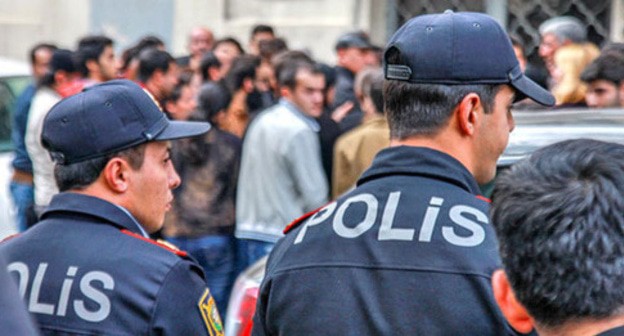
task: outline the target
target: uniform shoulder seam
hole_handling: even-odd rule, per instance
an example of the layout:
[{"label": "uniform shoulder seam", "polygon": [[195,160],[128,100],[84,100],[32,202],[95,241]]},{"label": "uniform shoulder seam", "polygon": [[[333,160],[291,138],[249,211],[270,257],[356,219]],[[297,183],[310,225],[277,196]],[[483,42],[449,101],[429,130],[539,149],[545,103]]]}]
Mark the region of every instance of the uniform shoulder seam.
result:
[{"label": "uniform shoulder seam", "polygon": [[284,235],[285,234],[291,231],[304,221],[312,216],[321,210],[326,205],[324,205],[320,207],[307,213],[296,219],[286,226],[286,227],[283,231]]},{"label": "uniform shoulder seam", "polygon": [[122,229],[121,232],[127,235],[132,237],[146,242],[155,245],[175,254],[181,257],[186,257],[188,256],[187,252],[180,250],[176,248],[172,245],[170,246],[143,236],[130,231],[126,229]]}]

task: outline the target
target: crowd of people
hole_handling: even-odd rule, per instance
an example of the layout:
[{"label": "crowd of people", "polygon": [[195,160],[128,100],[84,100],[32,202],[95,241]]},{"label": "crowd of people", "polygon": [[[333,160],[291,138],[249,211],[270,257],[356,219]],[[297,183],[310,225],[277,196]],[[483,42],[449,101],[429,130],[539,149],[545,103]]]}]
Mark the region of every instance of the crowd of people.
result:
[{"label": "crowd of people", "polygon": [[[27,279],[36,272],[40,285],[49,264],[37,259],[46,254],[45,248],[27,252],[30,245],[45,239],[74,239],[74,248],[154,256],[160,262],[151,269],[131,261],[112,274],[104,272],[78,273],[82,293],[96,304],[73,301],[74,313],[68,312],[69,288],[79,266],[53,263],[72,254],[50,252],[50,272],[63,282],[60,300],[31,289],[29,310],[51,331],[70,331],[72,326],[53,327],[55,317],[75,314],[88,331],[114,330],[110,321],[97,328],[86,326],[109,317],[112,304],[123,305],[125,295],[143,286],[150,289],[119,327],[140,328],[130,323],[155,305],[160,330],[195,333],[201,327],[218,334],[236,275],[257,260],[271,254],[260,293],[255,334],[305,334],[317,332],[320,322],[350,312],[332,327],[337,334],[384,334],[439,333],[498,334],[549,330],[567,322],[567,314],[551,320],[540,315],[539,303],[519,292],[519,283],[513,245],[501,243],[501,265],[494,229],[501,240],[531,240],[508,228],[507,198],[523,204],[536,200],[509,192],[532,172],[532,160],[495,188],[494,228],[488,225],[489,201],[480,195],[478,184],[490,181],[514,124],[510,109],[550,105],[560,108],[624,107],[624,46],[613,42],[600,49],[588,41],[584,24],[573,17],[556,17],[541,24],[539,53],[546,66],[544,72],[527,63],[522,45],[485,14],[451,12],[414,18],[395,34],[384,50],[372,43],[364,31],[342,34],[335,43],[336,65],[321,64],[305,51],[291,50],[270,25],[253,26],[246,49],[235,37],[218,37],[207,27],[196,27],[188,34],[188,56],[174,58],[160,39],[149,35],[116,56],[113,39],[100,35],[84,36],[72,51],[45,43],[35,45],[30,52],[34,81],[17,100],[12,137],[16,149],[10,190],[18,209],[17,226],[30,234],[5,242],[9,268]],[[78,230],[62,238],[57,235],[70,231],[67,221],[88,221],[73,212],[110,220],[126,235],[140,240],[159,239],[158,248],[172,250],[176,257],[132,242],[125,245],[98,243],[93,234],[119,241],[109,232],[93,228]],[[133,168],[138,154],[154,165],[160,157],[165,165],[143,179],[114,157],[118,155]],[[582,151],[588,146],[600,153],[622,152],[603,144],[580,142],[549,150]],[[185,312],[198,302],[199,325],[189,321],[186,329],[175,329]],[[119,282],[122,271],[139,278],[147,270],[157,273],[148,283]],[[172,125],[203,125],[202,131],[163,132]],[[433,317],[405,324],[404,312]],[[70,123],[89,107],[101,114]],[[124,295],[109,300],[102,292],[114,286]],[[572,316],[607,318],[609,310]],[[96,255],[88,253],[72,262],[85,264]],[[164,305],[166,299],[179,305],[180,312]],[[460,26],[458,37],[452,40],[447,32]],[[547,150],[534,157],[553,159]],[[103,198],[117,207],[94,200],[90,197]],[[414,221],[423,221],[415,237]],[[512,223],[528,218],[523,212]],[[408,292],[418,299],[404,301]],[[162,272],[172,272],[173,283]],[[156,293],[160,285],[170,290]],[[461,320],[471,319],[469,328]],[[125,112],[124,103],[134,107]]]}]

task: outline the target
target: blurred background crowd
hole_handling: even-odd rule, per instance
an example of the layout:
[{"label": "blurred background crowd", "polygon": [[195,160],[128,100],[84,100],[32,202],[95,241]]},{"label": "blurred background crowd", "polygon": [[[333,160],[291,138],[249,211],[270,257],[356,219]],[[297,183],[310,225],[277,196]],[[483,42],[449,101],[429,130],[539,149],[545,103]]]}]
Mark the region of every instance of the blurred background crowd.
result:
[{"label": "blurred background crowd", "polygon": [[[158,236],[190,252],[206,270],[209,287],[223,313],[235,277],[241,270],[269,252],[288,222],[319,207],[352,188],[360,175],[370,164],[375,154],[389,143],[388,126],[383,114],[383,75],[381,69],[385,34],[374,28],[380,24],[373,19],[381,14],[386,25],[397,25],[408,14],[437,9],[431,2],[421,8],[408,1],[347,1],[353,8],[355,23],[333,35],[320,28],[293,33],[283,21],[279,24],[253,22],[228,34],[221,18],[218,34],[209,21],[189,28],[184,32],[185,51],[174,53],[171,40],[157,33],[142,34],[129,44],[127,36],[111,28],[81,36],[73,43],[60,45],[52,39],[30,40],[28,58],[32,66],[33,80],[17,99],[12,119],[12,141],[14,148],[11,182],[12,198],[18,210],[16,223],[20,231],[31,227],[58,189],[53,177],[54,164],[40,142],[42,120],[51,107],[60,100],[98,83],[119,78],[135,80],[147,91],[170,119],[210,121],[212,128],[204,137],[174,143],[171,157],[183,181],[162,231]],[[558,108],[624,108],[624,46],[604,32],[610,10],[622,5],[622,1],[589,1],[595,6],[591,11],[583,1],[569,1],[570,6],[554,15],[552,8],[531,16],[518,2],[456,2],[450,7],[495,12],[502,10],[520,65],[527,74],[555,95]],[[239,1],[220,1],[228,14],[241,12]],[[157,13],[163,14],[162,5],[185,6],[172,1],[156,1]],[[249,7],[265,13],[275,2],[267,2],[261,9],[254,0]],[[515,108],[530,109],[537,108],[521,100]],[[271,7],[281,16],[285,5]],[[91,18],[96,21],[103,15],[91,12]],[[135,13],[137,9],[128,4],[128,13]],[[126,1],[115,10],[123,13]],[[155,20],[148,25],[156,27],[161,23]],[[115,36],[125,36],[121,44]],[[60,7],[75,3],[67,0]]]}]

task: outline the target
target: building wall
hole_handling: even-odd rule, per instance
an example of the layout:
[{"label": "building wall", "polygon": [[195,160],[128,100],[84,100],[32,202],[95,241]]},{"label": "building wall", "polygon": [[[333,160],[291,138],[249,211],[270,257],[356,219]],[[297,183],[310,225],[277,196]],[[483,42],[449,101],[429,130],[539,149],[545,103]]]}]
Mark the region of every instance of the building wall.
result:
[{"label": "building wall", "polygon": [[203,25],[212,29],[218,37],[233,36],[247,47],[250,28],[259,22],[274,25],[278,35],[285,38],[291,48],[307,48],[316,57],[327,62],[334,62],[333,45],[338,35],[350,30],[376,28],[372,35],[381,45],[385,39],[384,9],[385,0],[180,0],[109,0],[105,1],[91,0],[0,0],[0,55],[25,60],[30,46],[41,41],[48,41],[67,48],[74,48],[78,38],[89,33],[102,33],[114,38],[118,52],[133,44],[143,35],[152,34],[162,38],[174,55],[186,54],[187,34],[195,25]]},{"label": "building wall", "polygon": [[[335,60],[333,48],[336,38],[342,33],[356,29],[367,30],[376,44],[383,45],[398,23],[397,3],[403,3],[396,0],[165,0],[0,0],[0,55],[27,61],[27,52],[32,45],[41,41],[53,42],[62,47],[74,48],[78,38],[88,33],[104,33],[116,39],[116,51],[121,51],[137,41],[139,37],[149,34],[157,35],[164,40],[175,56],[186,54],[187,34],[195,25],[203,25],[212,29],[219,38],[227,35],[235,37],[247,47],[250,28],[257,23],[272,24],[276,29],[278,35],[285,38],[291,48],[307,48],[314,56],[323,61],[331,63]],[[615,41],[624,41],[624,0],[611,0],[610,38]],[[488,12],[494,15],[498,12],[506,10],[508,1],[482,0]],[[504,16],[498,20],[504,23]]]}]

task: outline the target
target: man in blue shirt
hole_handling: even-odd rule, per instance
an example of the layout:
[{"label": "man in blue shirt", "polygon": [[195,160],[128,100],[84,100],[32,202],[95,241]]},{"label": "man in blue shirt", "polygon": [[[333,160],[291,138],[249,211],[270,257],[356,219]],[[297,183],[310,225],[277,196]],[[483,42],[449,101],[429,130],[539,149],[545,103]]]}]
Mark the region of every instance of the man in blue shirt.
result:
[{"label": "man in blue shirt", "polygon": [[34,194],[32,164],[26,150],[25,141],[25,136],[28,118],[28,113],[30,109],[31,103],[36,91],[38,81],[46,74],[53,53],[56,48],[54,45],[41,43],[34,46],[30,52],[30,59],[32,67],[33,77],[33,81],[22,93],[17,99],[13,116],[11,137],[14,147],[14,158],[12,162],[13,174],[10,184],[10,192],[17,209],[17,226],[20,231],[24,231],[36,222],[36,217],[33,210],[34,200]]}]

